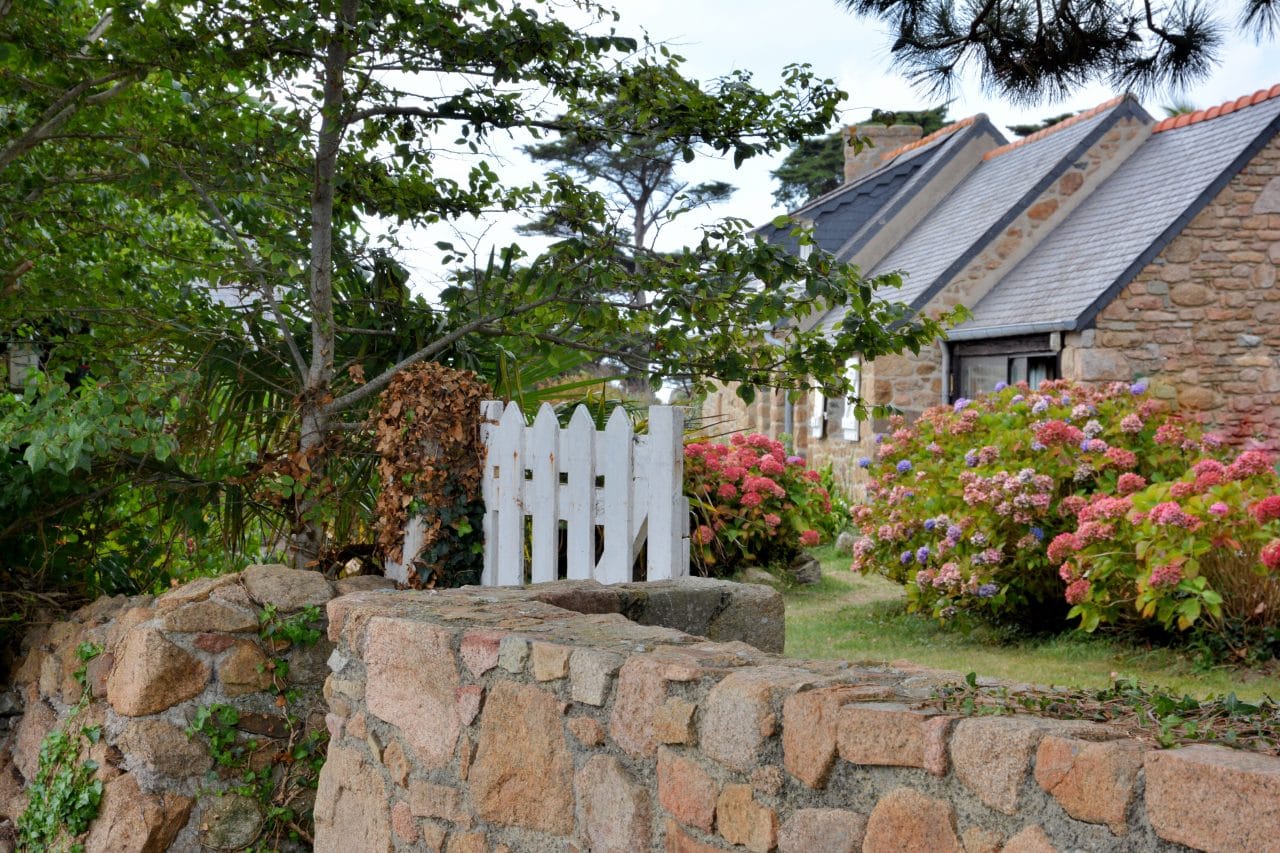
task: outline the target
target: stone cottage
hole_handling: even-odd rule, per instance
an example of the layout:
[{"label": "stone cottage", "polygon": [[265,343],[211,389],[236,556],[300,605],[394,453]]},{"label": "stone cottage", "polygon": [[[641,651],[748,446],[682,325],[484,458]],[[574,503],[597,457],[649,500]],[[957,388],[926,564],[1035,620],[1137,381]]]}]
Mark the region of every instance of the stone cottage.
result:
[{"label": "stone cottage", "polygon": [[[1148,378],[1155,393],[1204,418],[1237,443],[1280,447],[1280,136],[1280,84],[1212,108],[1157,121],[1130,95],[1119,97],[1024,139],[1009,142],[983,114],[964,119],[921,139],[919,127],[858,127],[876,146],[847,156],[845,184],[791,214],[813,226],[818,245],[873,275],[901,271],[905,285],[886,296],[926,313],[963,304],[972,316],[920,355],[883,357],[862,366],[852,353],[848,368],[859,373],[861,395],[872,405],[890,404],[909,414],[1008,382],[1063,378],[1092,382]],[[793,407],[781,392],[761,395],[748,407],[724,389],[708,398],[703,414],[725,427],[793,434],[798,449],[819,464],[832,460],[846,485],[853,485],[852,460],[867,453],[880,422],[858,424],[840,400],[806,399]],[[766,226],[758,231],[768,240],[792,242],[788,229]],[[832,329],[843,317],[837,309],[816,321]]]}]

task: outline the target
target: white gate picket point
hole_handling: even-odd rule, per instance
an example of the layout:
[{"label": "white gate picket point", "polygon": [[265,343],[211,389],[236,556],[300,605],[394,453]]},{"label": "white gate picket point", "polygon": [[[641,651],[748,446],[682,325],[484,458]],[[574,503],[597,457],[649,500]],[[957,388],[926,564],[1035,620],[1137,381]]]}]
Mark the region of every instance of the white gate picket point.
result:
[{"label": "white gate picket point", "polygon": [[560,487],[559,437],[560,429],[555,413],[549,404],[545,403],[540,407],[533,426],[528,433],[526,447],[526,467],[531,471],[531,479],[525,483],[528,499],[525,505],[532,520],[531,579],[535,583],[557,580],[559,541],[559,519],[558,502]]},{"label": "white gate picket point", "polygon": [[600,451],[600,468],[604,476],[604,549],[595,571],[596,580],[608,584],[631,581],[632,559],[632,510],[633,436],[630,421],[621,407],[616,407],[607,422]]},{"label": "white gate picket point", "polygon": [[683,495],[682,469],[683,457],[683,413],[672,407],[655,407],[650,410],[649,422],[647,503],[648,531],[648,580],[661,580],[687,574],[687,563],[680,563],[685,546],[681,541],[688,538],[688,522],[687,501]]},{"label": "white gate picket point", "polygon": [[595,462],[595,426],[585,406],[579,406],[575,410],[565,431],[561,449],[561,464],[566,477],[562,515],[567,524],[567,577],[574,580],[591,579],[596,564],[595,537],[597,496]]},{"label": "white gate picket point", "polygon": [[[496,512],[495,528],[496,562],[495,584],[503,586],[522,585],[524,580],[524,552],[525,510],[522,502],[525,469],[524,454],[525,423],[518,406],[508,405],[503,414],[488,456],[488,463],[495,479],[495,501],[492,507]],[[486,549],[492,546],[486,541]]]},{"label": "white gate picket point", "polygon": [[490,449],[481,480],[482,498],[487,509],[483,519],[482,526],[485,547],[482,573],[480,583],[484,586],[497,586],[497,563],[498,549],[489,543],[497,543],[497,533],[495,523],[497,502],[496,493],[496,478],[494,474],[494,439],[499,422],[503,414],[503,402],[490,400],[481,403],[481,422],[480,433],[483,446]]},{"label": "white gate picket point", "polygon": [[[654,580],[688,575],[688,506],[683,494],[683,414],[670,407],[650,407],[650,434],[635,436],[625,410],[615,408],[603,432],[597,431],[586,407],[576,409],[567,428],[560,430],[554,410],[544,403],[530,428],[517,405],[488,401],[482,405],[481,437],[488,452],[481,491],[486,505],[483,585],[519,585],[525,580],[525,516],[532,526],[528,576],[536,583],[558,578],[562,521],[565,527],[567,577],[571,579],[595,579],[603,583],[629,582],[635,558],[647,541],[647,577]],[[604,544],[597,555],[597,527],[604,528]]]}]

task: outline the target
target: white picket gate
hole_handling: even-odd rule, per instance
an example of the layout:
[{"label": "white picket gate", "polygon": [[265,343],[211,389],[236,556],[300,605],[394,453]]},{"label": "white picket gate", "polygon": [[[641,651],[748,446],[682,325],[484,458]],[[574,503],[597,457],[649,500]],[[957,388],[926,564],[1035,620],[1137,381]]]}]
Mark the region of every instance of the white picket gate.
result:
[{"label": "white picket gate", "polygon": [[[565,526],[567,578],[594,579],[606,584],[630,581],[636,557],[647,540],[647,580],[687,576],[689,563],[689,507],[683,492],[683,413],[676,407],[650,406],[648,435],[636,435],[624,410],[616,408],[603,431],[597,431],[587,408],[579,406],[563,430],[550,406],[544,403],[530,428],[517,404],[488,401],[482,404],[482,440],[488,452],[482,486],[485,505],[483,585],[522,585],[526,576],[525,545],[526,517],[531,519],[529,575],[534,583],[558,579],[561,521]],[[597,527],[603,528],[603,547],[597,555]]]}]

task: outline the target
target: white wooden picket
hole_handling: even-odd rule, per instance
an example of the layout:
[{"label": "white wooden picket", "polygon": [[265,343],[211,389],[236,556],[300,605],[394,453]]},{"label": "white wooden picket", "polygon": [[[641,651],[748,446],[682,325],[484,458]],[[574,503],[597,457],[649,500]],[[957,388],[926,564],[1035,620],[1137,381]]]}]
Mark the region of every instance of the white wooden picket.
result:
[{"label": "white wooden picket", "polygon": [[[646,579],[655,580],[687,576],[689,563],[688,501],[683,495],[683,414],[677,407],[649,407],[649,434],[636,435],[624,410],[615,408],[603,431],[597,431],[586,407],[578,407],[563,430],[550,406],[543,404],[530,428],[517,405],[488,400],[482,406],[482,440],[488,452],[483,481],[485,552],[481,584],[492,586],[556,580],[559,571],[563,521],[566,574],[569,579],[593,578],[605,584],[631,581],[634,562],[647,542]],[[526,516],[531,529],[526,572]],[[597,528],[603,529],[603,546],[597,555]]]}]

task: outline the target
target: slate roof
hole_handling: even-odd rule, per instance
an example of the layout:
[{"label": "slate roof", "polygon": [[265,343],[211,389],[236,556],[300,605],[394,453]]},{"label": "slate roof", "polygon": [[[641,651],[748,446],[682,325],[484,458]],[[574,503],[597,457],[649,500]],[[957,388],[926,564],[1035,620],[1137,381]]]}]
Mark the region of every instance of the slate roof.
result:
[{"label": "slate roof", "polygon": [[972,308],[973,318],[950,334],[953,339],[995,336],[1002,330],[1034,323],[1045,330],[1082,328],[1131,281],[1280,129],[1280,85],[1267,99],[1250,100],[1250,107],[1208,117],[1210,110],[1161,122],[1149,138],[1098,188]]},{"label": "slate roof", "polygon": [[[942,164],[950,153],[963,144],[966,134],[957,132],[974,126],[980,120],[990,127],[985,117],[977,116],[958,122],[913,143],[883,153],[880,167],[813,200],[788,215],[792,218],[813,223],[815,240],[822,249],[832,253],[842,260],[848,260],[860,247],[852,238],[881,216],[907,201],[932,174],[930,167]],[[795,240],[789,235],[790,225],[782,228],[769,224],[756,229],[766,239],[796,249]]]},{"label": "slate roof", "polygon": [[[1152,126],[1152,131],[1108,177],[1092,185],[1080,205],[1055,226],[971,308],[972,319],[950,332],[950,339],[961,340],[1084,328],[1268,142],[1280,134],[1280,89],[1278,85],[1213,108],[1155,122],[1130,95],[1117,98],[1030,137],[1001,145],[988,153],[925,217],[908,227],[906,234],[870,272],[874,274],[903,271],[904,288],[883,293],[884,298],[922,308],[1117,122],[1129,116]],[[955,151],[964,135],[984,130],[1005,142],[982,116],[950,127],[941,138],[928,138],[888,153],[885,165],[849,186],[841,188],[796,213],[814,221],[820,244],[833,252],[839,233],[847,236],[836,257],[851,260],[867,235],[891,216],[895,205],[924,187],[950,146]],[[843,309],[835,309],[820,321],[825,329],[837,325]]]},{"label": "slate roof", "polygon": [[994,150],[871,272],[876,275],[902,270],[905,284],[892,298],[921,307],[1040,194],[1081,156],[1097,137],[1124,115],[1140,108],[1134,102],[1121,100],[1033,143],[1013,143]]}]

